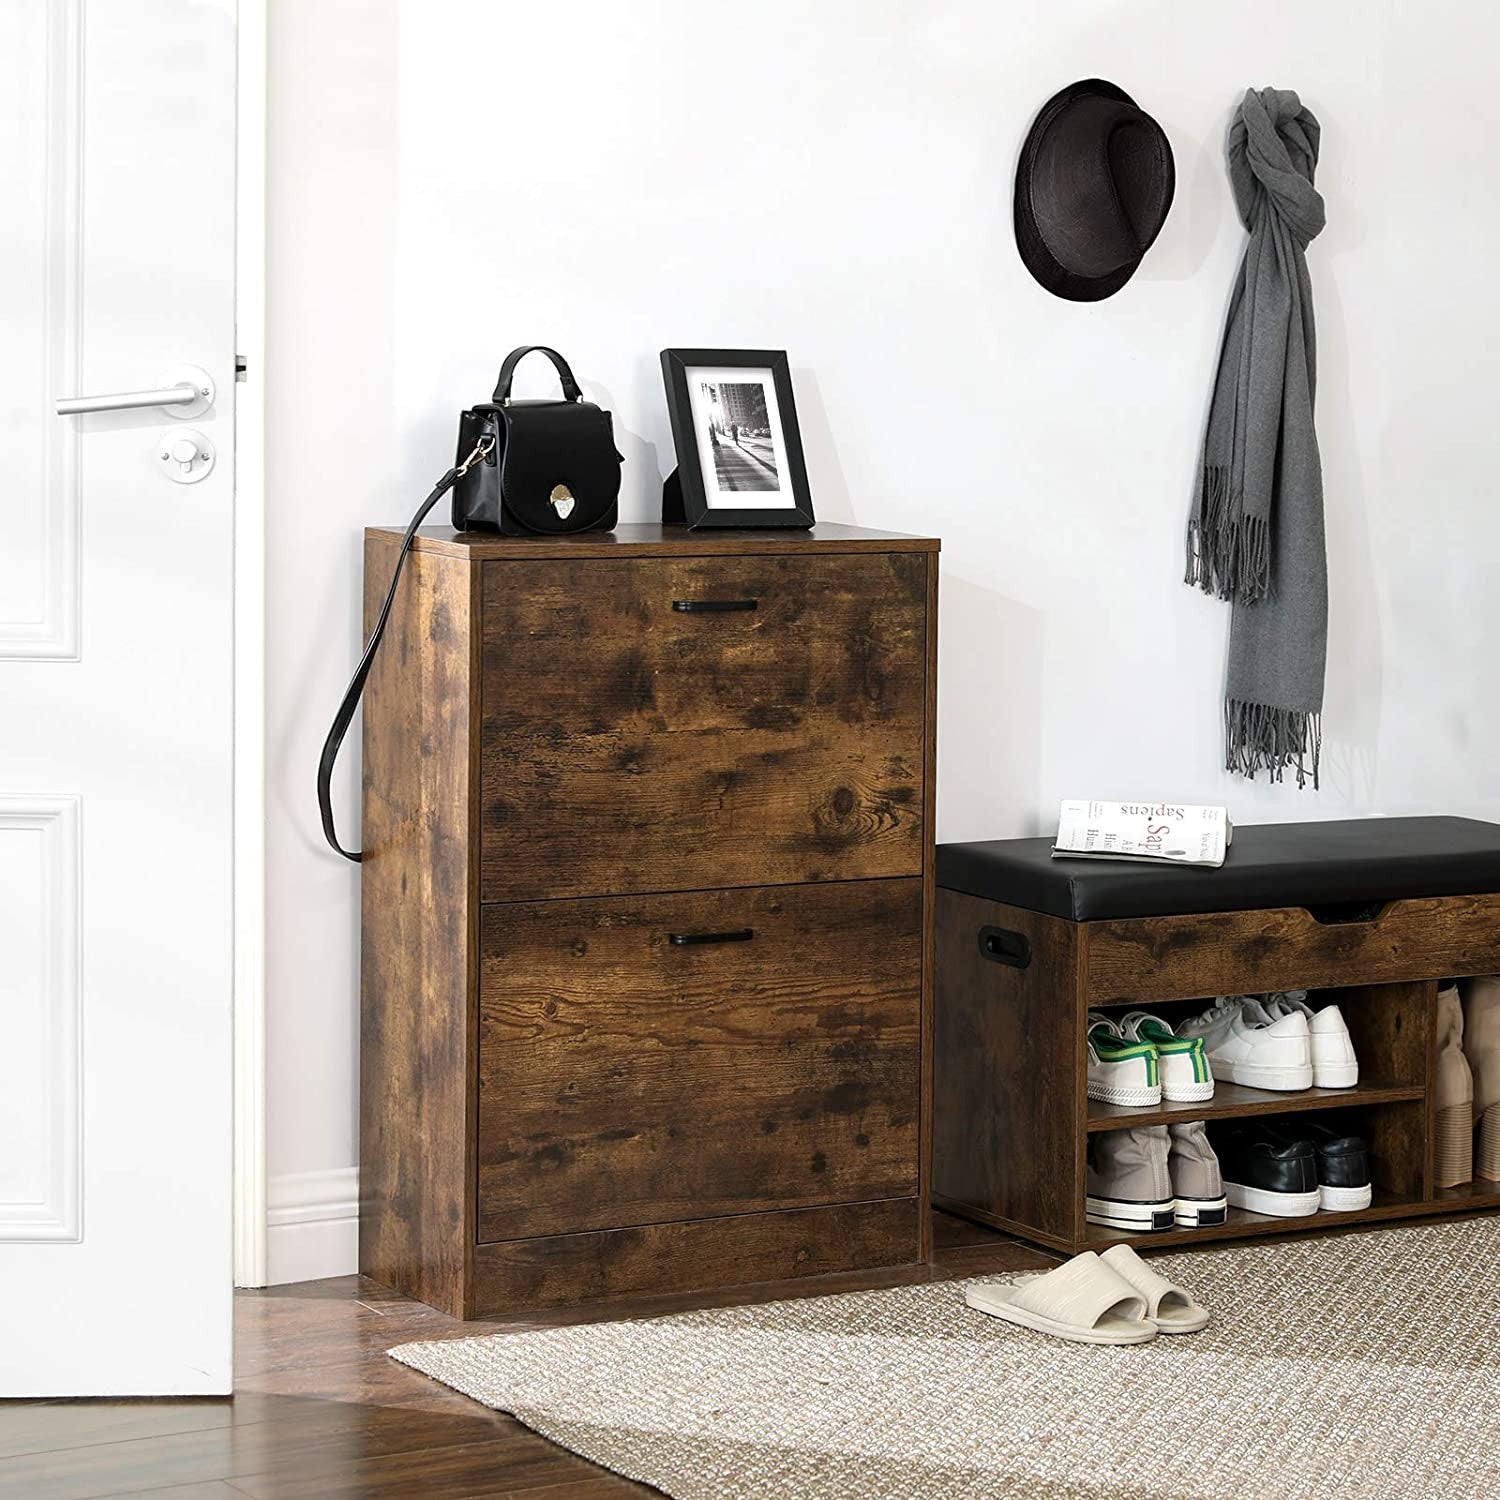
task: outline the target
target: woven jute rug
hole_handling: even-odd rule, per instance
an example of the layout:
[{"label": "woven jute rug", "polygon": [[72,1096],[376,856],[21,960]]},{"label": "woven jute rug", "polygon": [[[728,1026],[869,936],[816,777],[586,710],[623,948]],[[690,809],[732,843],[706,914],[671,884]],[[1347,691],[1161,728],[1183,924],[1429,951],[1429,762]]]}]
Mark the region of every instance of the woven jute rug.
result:
[{"label": "woven jute rug", "polygon": [[1127,1349],[1075,1346],[1005,1325],[966,1308],[960,1281],[588,1326],[402,1345],[393,1357],[519,1420],[574,1452],[677,1497],[764,1497],[768,1500],[946,1500],[950,1497],[1258,1500],[1262,1497],[1500,1497],[1500,1219],[1492,1217],[1370,1233],[1155,1256],[1152,1263],[1195,1293],[1215,1314],[1208,1330]]}]

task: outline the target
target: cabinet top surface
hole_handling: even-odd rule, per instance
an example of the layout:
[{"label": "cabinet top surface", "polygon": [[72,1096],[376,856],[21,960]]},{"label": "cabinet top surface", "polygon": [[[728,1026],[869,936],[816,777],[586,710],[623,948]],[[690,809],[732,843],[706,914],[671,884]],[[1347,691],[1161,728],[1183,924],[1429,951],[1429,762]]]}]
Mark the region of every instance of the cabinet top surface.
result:
[{"label": "cabinet top surface", "polygon": [[[492,532],[457,532],[443,525],[419,528],[414,550],[472,560],[519,560],[567,557],[742,555],[794,553],[895,552],[938,552],[939,540],[834,523],[821,523],[811,529],[771,528],[760,530],[697,530],[653,523],[619,525],[613,532],[577,533],[560,536],[505,537]],[[369,527],[366,536],[400,540],[404,527]]]}]

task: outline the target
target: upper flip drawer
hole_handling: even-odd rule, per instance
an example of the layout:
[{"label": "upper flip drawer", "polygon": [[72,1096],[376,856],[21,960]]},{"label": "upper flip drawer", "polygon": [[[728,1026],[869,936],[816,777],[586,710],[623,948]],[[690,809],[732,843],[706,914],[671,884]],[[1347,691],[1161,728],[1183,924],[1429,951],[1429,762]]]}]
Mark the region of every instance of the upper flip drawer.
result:
[{"label": "upper flip drawer", "polygon": [[481,899],[491,901],[910,875],[922,870],[926,670],[927,558],[919,553],[862,554],[487,562],[483,566],[481,694]]}]

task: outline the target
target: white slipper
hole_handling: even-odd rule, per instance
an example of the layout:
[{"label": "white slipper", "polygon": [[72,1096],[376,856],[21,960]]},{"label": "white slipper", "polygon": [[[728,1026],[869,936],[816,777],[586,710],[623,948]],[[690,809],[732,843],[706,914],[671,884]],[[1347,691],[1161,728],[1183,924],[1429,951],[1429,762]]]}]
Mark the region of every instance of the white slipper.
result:
[{"label": "white slipper", "polygon": [[1146,1299],[1094,1252],[1084,1252],[1051,1272],[1008,1284],[970,1283],[964,1288],[967,1306],[1008,1322],[1070,1341],[1093,1344],[1121,1345],[1145,1343],[1157,1336],[1158,1327],[1146,1318]]},{"label": "white slipper", "polygon": [[1211,1315],[1185,1291],[1157,1274],[1129,1245],[1121,1243],[1110,1248],[1100,1259],[1145,1300],[1147,1317],[1163,1334],[1183,1334],[1199,1331],[1208,1324]]}]

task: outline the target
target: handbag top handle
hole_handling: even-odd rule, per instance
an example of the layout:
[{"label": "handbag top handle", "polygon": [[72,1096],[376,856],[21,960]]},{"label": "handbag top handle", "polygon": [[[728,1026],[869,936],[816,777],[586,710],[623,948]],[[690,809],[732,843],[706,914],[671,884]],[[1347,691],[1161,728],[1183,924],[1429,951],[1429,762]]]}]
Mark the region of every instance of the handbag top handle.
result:
[{"label": "handbag top handle", "polygon": [[550,359],[560,377],[564,399],[571,402],[581,401],[582,394],[567,362],[560,353],[546,346],[523,346],[511,351],[502,364],[492,400],[497,406],[509,403],[512,382],[515,371],[521,360],[530,353],[537,352],[544,354]]}]

